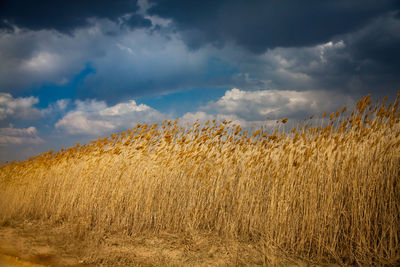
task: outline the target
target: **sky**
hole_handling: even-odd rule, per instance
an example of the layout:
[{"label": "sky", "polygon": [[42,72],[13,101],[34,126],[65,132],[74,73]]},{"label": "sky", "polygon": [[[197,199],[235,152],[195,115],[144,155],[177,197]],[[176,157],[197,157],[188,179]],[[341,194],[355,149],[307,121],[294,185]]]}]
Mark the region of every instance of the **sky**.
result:
[{"label": "sky", "polygon": [[50,149],[56,150],[130,128],[140,122],[154,123],[177,118],[183,123],[209,120],[231,120],[246,127],[267,125],[274,120],[286,117],[292,122],[346,106],[350,107],[361,97],[368,94],[378,98],[386,96],[393,100],[400,88],[400,1],[390,0],[267,0],[195,0],[80,0],[66,1],[36,0],[1,0],[0,5],[0,162],[25,159]]}]

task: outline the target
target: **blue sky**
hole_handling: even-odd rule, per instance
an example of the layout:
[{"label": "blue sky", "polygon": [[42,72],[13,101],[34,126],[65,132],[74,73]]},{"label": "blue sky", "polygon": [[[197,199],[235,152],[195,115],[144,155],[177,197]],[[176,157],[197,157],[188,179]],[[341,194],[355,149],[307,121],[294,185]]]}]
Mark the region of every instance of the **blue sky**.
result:
[{"label": "blue sky", "polygon": [[367,0],[247,1],[232,0],[195,1],[129,0],[33,1],[21,0],[17,1],[5,0],[0,3],[0,161],[21,160],[50,149],[58,149],[132,127],[139,122],[153,123],[178,117],[183,122],[212,119],[236,121],[246,127],[267,125],[276,119],[286,117],[293,121],[326,111],[333,111],[345,105],[350,106],[360,97],[370,93],[376,97],[388,96],[393,99],[400,87],[400,2],[392,0],[375,1]]}]

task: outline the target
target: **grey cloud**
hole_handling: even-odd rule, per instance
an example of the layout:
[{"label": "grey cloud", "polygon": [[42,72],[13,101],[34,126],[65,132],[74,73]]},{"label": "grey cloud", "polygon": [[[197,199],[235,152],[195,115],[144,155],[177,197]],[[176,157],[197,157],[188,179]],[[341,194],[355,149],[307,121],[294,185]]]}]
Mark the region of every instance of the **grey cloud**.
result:
[{"label": "grey cloud", "polygon": [[[194,88],[236,87],[249,90],[270,88],[280,90],[330,90],[353,94],[355,98],[375,90],[381,94],[395,94],[399,87],[399,53],[397,47],[400,43],[399,31],[399,21],[394,12],[386,12],[387,8],[392,7],[394,2],[386,1],[381,3],[366,1],[364,10],[369,10],[378,5],[375,15],[363,17],[363,22],[350,32],[331,35],[327,41],[312,45],[297,47],[271,47],[264,52],[256,54],[249,52],[249,48],[236,42],[217,47],[210,45],[206,42],[196,50],[191,50],[184,44],[186,31],[201,31],[193,26],[182,27],[181,31],[172,31],[167,24],[158,28],[121,28],[118,22],[114,22],[107,19],[91,19],[91,25],[74,29],[72,36],[49,30],[32,31],[24,30],[0,34],[0,91],[13,92],[36,89],[39,96],[41,92],[37,90],[42,84],[67,85],[89,62],[95,70],[76,86],[74,97],[82,99],[93,98],[104,100],[109,104],[114,104],[133,97],[164,94]],[[344,2],[330,3],[324,1],[311,7],[315,10],[331,5],[341,11],[360,6],[359,2]],[[214,2],[209,7],[210,13],[206,16],[211,16],[220,9],[225,10],[224,1]],[[205,15],[201,13],[192,15],[189,11],[187,20],[203,21]],[[232,16],[226,23],[240,23],[239,17]],[[191,9],[181,2],[178,9],[174,11]],[[199,2],[199,11],[207,9],[203,2]],[[243,2],[237,2],[232,6],[240,6]],[[280,6],[279,2],[270,2],[274,5]],[[172,2],[171,9],[178,8]],[[123,20],[128,20],[130,16],[124,16]],[[260,3],[256,1],[250,7]],[[154,6],[163,7],[163,3]],[[148,19],[154,20],[154,16]]]},{"label": "grey cloud", "polygon": [[43,139],[38,136],[38,132],[36,128],[32,126],[27,128],[16,128],[15,129],[13,125],[9,125],[11,126],[4,128],[0,128],[0,146],[16,145],[29,144],[41,144],[45,142]]},{"label": "grey cloud", "polygon": [[398,48],[400,45],[400,19],[393,17],[384,17],[377,20],[369,26],[350,36],[347,39],[354,59],[360,62],[370,61],[370,62],[378,65],[382,72],[399,72],[400,52]]},{"label": "grey cloud", "polygon": [[[280,89],[311,90],[328,90],[351,94],[356,99],[368,93],[378,96],[387,95],[391,97],[395,96],[400,87],[400,53],[398,49],[400,45],[400,20],[391,15],[377,18],[369,24],[361,29],[351,33],[340,35],[325,43],[306,47],[279,47],[271,49],[260,55],[252,55],[243,50],[226,47],[221,54],[221,57],[232,65],[237,66],[239,73],[250,73],[254,84],[259,83],[264,84],[264,88]],[[244,89],[255,89],[246,85],[240,85]]]},{"label": "grey cloud", "polygon": [[[11,92],[26,90],[33,88],[37,88],[44,84],[64,85],[85,68],[88,63],[95,62],[101,62],[102,58],[106,57],[118,50],[118,45],[125,36],[130,36],[134,39],[137,34],[135,30],[124,29],[120,29],[117,23],[105,20],[99,20],[93,19],[91,25],[87,27],[76,29],[73,35],[63,34],[48,30],[35,31],[25,30],[21,30],[11,33],[4,32],[0,34],[0,60],[2,63],[0,66],[0,91]],[[118,63],[109,58],[112,62],[106,62],[112,65]],[[140,43],[139,46],[146,46],[146,43]],[[121,66],[127,71],[128,66]],[[112,79],[107,74],[106,77]]]},{"label": "grey cloud", "polygon": [[[83,86],[82,97],[95,97],[103,100],[106,96],[108,101],[116,102],[131,97],[162,94],[199,87],[232,85],[232,80],[221,79],[220,73],[225,71],[224,67],[212,69],[214,64],[210,59],[219,53],[213,48],[190,51],[180,39],[178,34],[171,34],[167,36],[158,32],[151,33],[146,30],[137,30],[116,40],[114,44],[110,44],[107,54],[102,57],[92,59],[93,66],[97,72],[87,77]],[[237,77],[236,80],[243,80],[243,77]]]},{"label": "grey cloud", "polygon": [[152,25],[152,24],[151,20],[148,19],[143,17],[143,16],[136,14],[132,14],[134,15],[130,15],[128,19],[126,20],[125,24],[129,26],[131,29],[136,28],[142,28],[151,27]]},{"label": "grey cloud", "polygon": [[[45,83],[61,83],[84,68],[84,63],[87,58],[80,48],[90,45],[83,39],[80,31],[74,37],[44,30],[39,32],[25,31],[21,31],[13,33],[4,33],[0,34],[0,60],[2,63],[0,69],[0,91],[16,91],[25,89],[31,87],[37,87]],[[97,49],[92,49],[92,54],[96,53]]]},{"label": "grey cloud", "polygon": [[[377,95],[387,95],[391,96],[395,95],[400,86],[400,53],[398,49],[400,45],[400,20],[390,16],[386,16],[376,19],[367,26],[353,33],[339,36],[330,44],[334,44],[343,43],[342,47],[320,47],[320,53],[323,52],[323,59],[317,60],[317,54],[310,55],[310,50],[302,49],[295,49],[287,54],[288,58],[296,59],[306,54],[305,58],[287,69],[293,72],[300,72],[309,75],[314,81],[314,87],[347,92],[351,92],[356,96],[360,96],[367,93],[373,93]],[[316,54],[319,49],[314,49]]]},{"label": "grey cloud", "polygon": [[[0,27],[12,30],[12,25],[33,30],[52,29],[66,33],[72,33],[74,29],[87,25],[90,18],[108,19],[116,22],[123,15],[136,13],[139,9],[136,0],[113,0],[115,1],[101,0],[60,1],[44,0],[33,1],[25,0],[4,0],[0,2]],[[135,19],[127,21],[130,27],[138,27],[149,26],[144,18],[140,18],[135,14]]]},{"label": "grey cloud", "polygon": [[172,19],[179,31],[183,33],[186,43],[192,48],[196,49],[205,44],[211,43],[219,47],[227,42],[233,42],[255,53],[265,52],[268,48],[281,47],[287,47],[310,46],[329,41],[334,36],[350,32],[358,29],[365,25],[372,19],[394,9],[399,8],[398,2],[394,0],[375,1],[371,0],[363,1],[352,1],[342,0],[338,1],[320,0],[311,0],[304,2],[287,0],[271,1],[256,0],[252,1],[224,1],[205,1],[153,0],[154,5],[148,10],[150,14]]},{"label": "grey cloud", "polygon": [[[216,56],[221,52],[211,48],[206,48],[195,51],[188,50],[178,34],[153,31],[144,28],[132,30],[127,29],[121,30],[117,24],[106,20],[93,20],[91,26],[75,30],[72,36],[47,30],[37,31],[30,31],[22,30],[18,32],[0,34],[0,59],[7,68],[0,68],[0,91],[11,92],[29,90],[39,87],[43,84],[65,85],[86,67],[88,61],[95,71],[87,76],[83,82],[76,86],[76,96],[82,99],[89,98],[96,98],[106,100],[115,103],[127,98],[182,90],[196,87],[234,85],[229,77],[221,79],[219,73],[225,71],[225,66],[213,70],[209,59]],[[234,78],[236,82],[245,83],[246,77],[238,75]],[[19,53],[13,46],[19,47],[24,53]],[[118,33],[110,35],[109,31]]]}]

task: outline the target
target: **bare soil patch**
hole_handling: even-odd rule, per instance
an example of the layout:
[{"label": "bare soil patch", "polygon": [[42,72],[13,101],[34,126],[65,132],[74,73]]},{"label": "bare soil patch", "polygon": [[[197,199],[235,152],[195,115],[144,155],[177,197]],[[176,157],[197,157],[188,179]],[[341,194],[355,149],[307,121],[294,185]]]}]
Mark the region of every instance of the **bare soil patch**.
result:
[{"label": "bare soil patch", "polygon": [[139,236],[127,236],[119,233],[105,234],[101,240],[77,239],[66,227],[61,225],[56,227],[37,222],[24,222],[0,227],[0,266],[140,266],[267,266],[321,266],[298,260],[279,260],[275,257],[266,257],[263,251],[249,243],[225,240],[206,234],[193,233],[181,236],[165,233],[161,233],[156,235],[146,234]]}]

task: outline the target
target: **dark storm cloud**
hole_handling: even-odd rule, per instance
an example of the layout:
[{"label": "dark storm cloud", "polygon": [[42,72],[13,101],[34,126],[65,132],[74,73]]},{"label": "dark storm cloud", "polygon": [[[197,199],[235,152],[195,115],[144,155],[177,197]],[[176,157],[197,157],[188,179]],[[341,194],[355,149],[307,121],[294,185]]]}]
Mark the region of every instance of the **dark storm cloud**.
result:
[{"label": "dark storm cloud", "polygon": [[130,18],[126,20],[125,24],[129,26],[131,28],[140,28],[151,27],[152,25],[151,21],[145,18],[144,17],[137,14],[133,14],[135,15],[130,16]]},{"label": "dark storm cloud", "polygon": [[400,52],[398,48],[400,47],[400,19],[393,14],[392,15],[380,17],[371,22],[369,25],[358,31],[353,33],[337,37],[342,39],[345,46],[341,49],[326,51],[324,56],[327,63],[320,66],[309,73],[320,87],[330,88],[338,88],[350,92],[364,94],[367,92],[373,92],[380,95],[395,95],[400,88]]},{"label": "dark storm cloud", "polygon": [[399,49],[400,45],[400,18],[386,18],[378,21],[365,30],[355,35],[349,37],[354,59],[359,60],[369,60],[378,64],[382,67],[383,72],[399,71],[400,57],[400,53]]},{"label": "dark storm cloud", "polygon": [[147,12],[161,17],[172,19],[176,26],[182,33],[188,46],[195,49],[207,43],[211,43],[217,46],[222,45],[226,42],[233,42],[253,52],[258,53],[265,52],[268,48],[281,47],[290,47],[309,46],[329,41],[333,36],[350,32],[359,29],[374,18],[386,12],[399,8],[399,1],[391,0],[376,1],[372,0],[357,1],[341,0],[336,1],[326,0],[293,1],[285,0],[279,0],[266,1],[262,0],[244,1],[223,0],[219,1],[175,0],[150,0],[155,5]]},{"label": "dark storm cloud", "polygon": [[[32,30],[53,29],[63,32],[69,32],[73,30],[77,27],[87,25],[87,18],[106,18],[115,21],[121,16],[130,13],[134,13],[138,11],[138,6],[136,0],[80,0],[67,1],[41,0],[37,1],[23,0],[2,0],[0,3],[0,28],[10,28],[14,25]],[[150,21],[136,15],[128,21],[130,27],[141,26],[148,26]]]},{"label": "dark storm cloud", "polygon": [[[162,94],[196,88],[239,88],[243,90],[250,90],[270,88],[278,90],[328,90],[362,94],[371,88],[392,93],[400,88],[400,58],[399,54],[400,34],[399,1],[343,1],[308,0],[300,5],[298,1],[206,1],[154,1],[149,11],[147,3],[141,2],[139,10],[136,1],[98,1],[83,0],[55,4],[49,1],[47,5],[42,1],[1,1],[0,16],[21,27],[55,29],[62,31],[73,30],[73,34],[65,34],[50,30],[37,31],[33,30],[0,31],[0,62],[8,68],[0,68],[0,91],[10,93],[17,92],[20,96],[35,89],[38,94],[46,94],[43,83],[70,89],[77,74],[89,63],[94,71],[83,78],[76,86],[74,96],[80,98],[95,98],[113,103],[132,97]],[[92,19],[88,27],[77,27],[86,24],[86,19],[92,17],[112,19]],[[91,10],[89,3],[97,3]],[[64,9],[69,12],[56,13]]]}]

